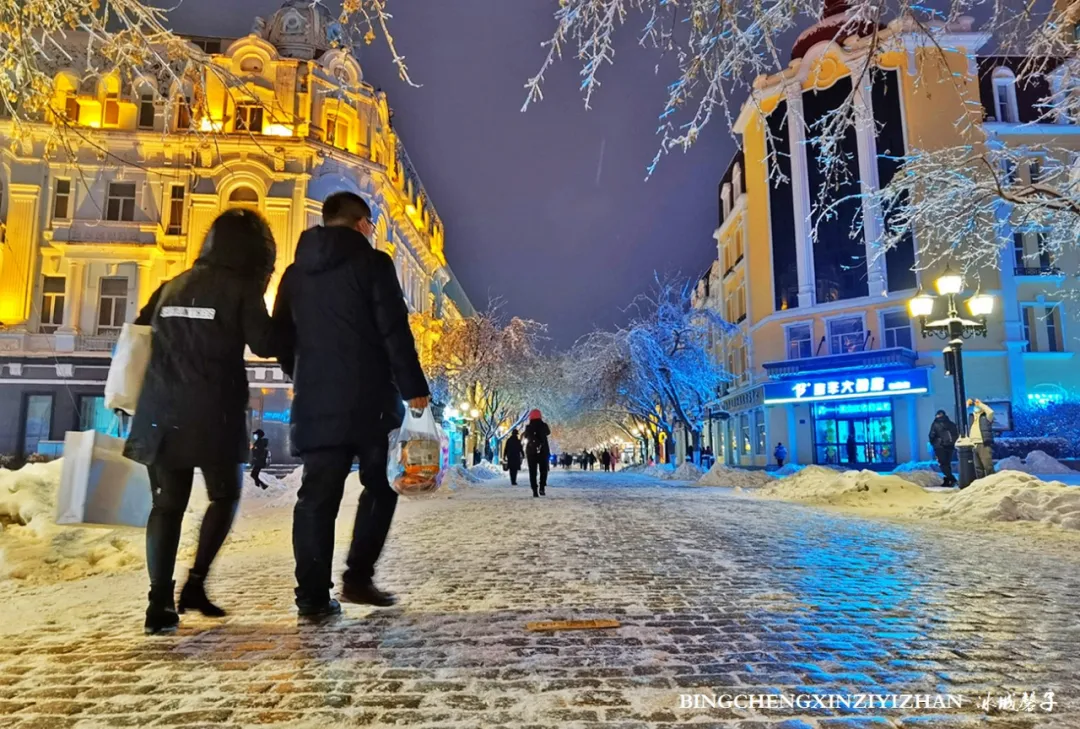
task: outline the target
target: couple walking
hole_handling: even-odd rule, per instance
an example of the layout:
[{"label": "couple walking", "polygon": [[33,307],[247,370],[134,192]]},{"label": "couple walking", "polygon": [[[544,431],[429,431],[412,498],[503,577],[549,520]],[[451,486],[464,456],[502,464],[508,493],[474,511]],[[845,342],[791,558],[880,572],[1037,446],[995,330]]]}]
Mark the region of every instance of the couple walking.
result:
[{"label": "couple walking", "polygon": [[[246,420],[249,396],[244,357],[245,344],[259,357],[277,357],[294,384],[290,443],[305,465],[293,522],[297,610],[302,617],[317,620],[341,613],[340,603],[331,596],[334,527],[347,476],[357,459],[364,488],[357,511],[340,597],[345,601],[380,606],[392,605],[396,599],[373,585],[374,568],[387,537],[398,498],[387,481],[388,433],[402,423],[405,399],[413,410],[429,406],[429,392],[408,323],[408,312],[391,257],[369,244],[374,229],[368,204],[353,193],[336,193],[323,203],[323,225],[304,232],[297,246],[295,260],[281,278],[273,318],[262,301],[276,260],[276,245],[264,218],[250,210],[228,210],[214,222],[194,266],[157,290],[136,321],[153,327],[151,359],[126,447],[126,455],[149,466],[153,503],[146,534],[150,591],[144,632],[151,634],[175,632],[181,613],[189,609],[217,618],[226,614],[206,596],[205,583],[211,564],[229,532],[237,510],[249,440]],[[178,602],[174,602],[173,574],[181,529],[196,466],[201,469],[211,501],[200,529],[196,558]]]},{"label": "couple walking", "polygon": [[541,411],[535,408],[529,414],[529,422],[524,432],[525,444],[524,448],[517,428],[513,430],[504,447],[504,455],[506,459],[512,485],[517,486],[517,476],[522,464],[523,455],[527,460],[533,497],[545,496],[550,462],[550,447],[548,441],[551,432],[549,426],[543,421]]}]

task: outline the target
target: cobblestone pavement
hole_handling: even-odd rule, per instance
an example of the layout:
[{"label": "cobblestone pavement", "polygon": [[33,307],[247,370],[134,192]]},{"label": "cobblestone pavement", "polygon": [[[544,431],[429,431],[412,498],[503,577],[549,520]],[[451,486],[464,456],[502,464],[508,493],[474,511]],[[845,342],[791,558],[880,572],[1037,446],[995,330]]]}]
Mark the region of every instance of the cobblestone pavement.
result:
[{"label": "cobblestone pavement", "polygon": [[[1079,558],[1062,549],[1049,553],[1029,540],[990,532],[866,520],[782,503],[744,499],[724,489],[677,487],[620,475],[559,473],[544,500],[530,498],[527,487],[478,487],[445,500],[402,503],[380,572],[380,584],[400,594],[402,606],[380,612],[348,605],[343,619],[323,627],[298,626],[292,610],[288,509],[247,517],[272,534],[270,542],[228,544],[211,582],[211,593],[234,612],[223,622],[185,616],[178,636],[151,639],[140,635],[145,581],[140,572],[17,591],[0,605],[0,727],[251,726],[568,727],[572,728],[709,727],[1080,727]],[[681,695],[808,694],[961,694],[962,708],[681,708]],[[529,620],[603,617],[621,620],[620,630],[547,634],[525,632]],[[1041,704],[1054,691],[1054,711],[997,708],[996,697],[1035,691]],[[988,713],[976,702],[988,694],[995,698]]]}]

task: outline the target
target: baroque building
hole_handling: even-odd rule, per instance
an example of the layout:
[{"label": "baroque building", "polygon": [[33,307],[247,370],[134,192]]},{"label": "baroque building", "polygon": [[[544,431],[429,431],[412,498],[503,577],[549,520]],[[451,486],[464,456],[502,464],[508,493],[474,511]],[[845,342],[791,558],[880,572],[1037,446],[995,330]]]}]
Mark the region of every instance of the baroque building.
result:
[{"label": "baroque building", "polygon": [[[67,128],[62,149],[57,149],[54,125],[41,122],[16,140],[11,120],[0,120],[0,376],[0,453],[30,454],[62,438],[65,430],[110,429],[116,419],[101,406],[111,352],[123,322],[131,321],[159,284],[193,265],[212,220],[223,210],[238,206],[256,209],[267,218],[277,241],[278,260],[266,299],[271,306],[279,277],[292,259],[300,232],[321,222],[321,202],[331,193],[347,189],[364,197],[373,210],[377,231],[373,244],[392,255],[410,311],[421,356],[428,354],[442,324],[474,313],[446,259],[444,227],[393,127],[386,95],[365,82],[360,64],[348,50],[335,47],[336,20],[322,5],[300,0],[287,0],[268,20],[257,19],[250,35],[239,39],[195,38],[190,40],[211,56],[211,69],[197,89],[181,84],[94,74],[57,62],[55,110],[62,110]],[[248,370],[252,389],[251,425],[268,431],[276,454],[286,454],[290,386],[275,363],[251,359]]]},{"label": "baroque building", "polygon": [[[1040,103],[1058,81],[1053,72],[1026,85],[1015,82],[1022,59],[980,54],[990,35],[974,30],[970,18],[936,28],[933,42],[900,18],[877,30],[892,50],[878,55],[866,74],[867,44],[857,36],[837,44],[832,38],[847,6],[830,0],[821,21],[798,36],[789,67],[776,75],[759,77],[736,122],[742,145],[719,184],[717,258],[699,282],[694,305],[717,310],[742,333],[736,342],[717,349],[733,378],[720,389],[704,438],[718,458],[732,465],[763,466],[772,463],[776,443],[785,443],[790,461],[885,469],[907,461],[933,458],[925,435],[938,408],[955,418],[952,380],[947,376],[940,338],[923,339],[906,306],[920,288],[931,292],[945,262],[919,262],[919,251],[953,242],[934,240],[934,230],[923,230],[881,256],[877,248],[884,221],[870,194],[888,184],[909,151],[950,148],[971,142],[965,131],[978,130],[991,144],[1034,150],[1024,169],[1008,170],[1025,182],[1038,182],[1047,170],[1080,169],[1080,126],[1063,114],[1047,116]],[[1061,273],[1080,266],[1074,251],[1055,261],[1041,244],[1041,231],[1018,219],[1002,200],[997,209],[1000,260],[987,260],[978,284],[997,299],[986,337],[969,340],[964,348],[968,395],[988,402],[998,413],[996,427],[1008,433],[1013,404],[1046,403],[1080,394],[1075,325],[1079,311],[1073,278]],[[818,148],[809,130],[854,93],[856,124],[842,139],[840,153],[848,168],[841,184],[826,189],[816,159]],[[820,222],[814,235],[811,209],[820,199],[837,204],[839,216]],[[852,220],[862,219],[853,238]]]}]

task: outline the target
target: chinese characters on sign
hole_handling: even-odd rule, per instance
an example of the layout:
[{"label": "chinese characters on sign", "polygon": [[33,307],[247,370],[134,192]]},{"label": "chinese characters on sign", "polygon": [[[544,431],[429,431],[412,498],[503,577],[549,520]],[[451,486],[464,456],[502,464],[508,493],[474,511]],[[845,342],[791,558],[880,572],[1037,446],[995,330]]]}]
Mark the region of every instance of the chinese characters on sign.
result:
[{"label": "chinese characters on sign", "polygon": [[901,373],[889,373],[872,376],[840,376],[833,378],[771,383],[766,384],[765,404],[773,404],[809,401],[850,399],[924,393],[928,391],[928,379],[925,370],[909,370]]},{"label": "chinese characters on sign", "polygon": [[977,702],[977,707],[988,713],[992,711],[1007,712],[1024,712],[1033,713],[1039,710],[1046,712],[1052,712],[1055,706],[1054,693],[1051,689],[1042,694],[1042,700],[1039,701],[1034,691],[1024,693],[1019,697],[1013,694],[998,696],[993,696],[989,693]]}]

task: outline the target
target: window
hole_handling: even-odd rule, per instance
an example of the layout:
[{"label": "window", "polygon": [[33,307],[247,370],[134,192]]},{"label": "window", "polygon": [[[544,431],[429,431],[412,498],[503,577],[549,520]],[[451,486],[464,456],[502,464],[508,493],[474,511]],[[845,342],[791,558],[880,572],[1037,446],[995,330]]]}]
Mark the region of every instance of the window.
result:
[{"label": "window", "polygon": [[259,198],[258,193],[250,187],[243,186],[235,189],[231,192],[229,199],[230,207],[238,207],[254,209],[258,209]]},{"label": "window", "polygon": [[113,413],[104,407],[104,396],[96,395],[81,395],[78,403],[79,425],[79,431],[83,432],[93,430],[107,435],[115,432],[116,417]]},{"label": "window", "polygon": [[43,278],[41,312],[41,332],[46,333],[55,332],[63,323],[63,315],[65,304],[65,277],[47,276]]},{"label": "window", "polygon": [[1022,273],[1026,267],[1026,259],[1024,233],[1020,232],[1015,232],[1013,236],[1014,266],[1017,273]]},{"label": "window", "polygon": [[735,231],[733,241],[734,239],[734,257],[733,264],[737,264],[744,256],[744,249],[743,234],[741,228]]},{"label": "window", "polygon": [[235,124],[235,130],[239,132],[244,131],[255,133],[261,133],[263,128],[263,111],[262,107],[256,104],[239,104],[237,110]]},{"label": "window", "polygon": [[141,129],[151,129],[154,127],[155,115],[154,98],[152,94],[141,94],[138,119],[138,127]]},{"label": "window", "polygon": [[911,323],[906,311],[891,311],[883,313],[882,324],[883,346],[887,348],[901,347],[914,350]]},{"label": "window", "polygon": [[742,193],[742,176],[740,164],[735,164],[733,168],[732,179],[734,200],[737,202]]},{"label": "window", "polygon": [[756,433],[755,444],[755,455],[763,455],[766,451],[766,430],[765,415],[763,410],[759,410],[755,412]]},{"label": "window", "polygon": [[744,413],[740,415],[740,428],[742,444],[741,451],[748,455],[751,453],[751,430],[748,413]]},{"label": "window", "polygon": [[812,326],[811,323],[803,323],[790,326],[786,329],[787,341],[788,359],[801,359],[813,356]]},{"label": "window", "polygon": [[53,210],[53,220],[68,220],[71,216],[71,181],[66,179],[57,179],[54,191]]},{"label": "window", "polygon": [[189,130],[192,126],[191,99],[185,96],[180,98],[177,113],[177,120],[176,125],[178,130]]},{"label": "window", "polygon": [[996,117],[999,122],[1015,123],[1019,121],[1018,117],[1015,90],[1015,78],[1011,70],[1003,67],[999,67],[993,71],[993,84],[994,106]]},{"label": "window", "polygon": [[725,183],[722,188],[722,207],[724,219],[727,219],[730,214],[731,206],[731,191],[730,184]]},{"label": "window", "polygon": [[65,114],[67,121],[73,124],[77,124],[79,120],[80,110],[80,105],[77,97],[74,91],[70,91],[67,96],[65,103]]},{"label": "window", "polygon": [[1003,176],[1008,184],[1015,184],[1017,181],[1017,177],[1016,173],[1017,167],[1015,163],[1011,159],[1005,158],[1002,163],[1003,169]]},{"label": "window", "polygon": [[115,331],[119,331],[126,319],[128,299],[128,280],[124,278],[109,277],[100,279],[100,295],[97,326],[97,332],[101,334]]},{"label": "window", "polygon": [[348,145],[349,127],[348,121],[334,114],[328,114],[326,121],[326,143],[342,149],[346,149]]},{"label": "window", "polygon": [[26,395],[23,425],[22,455],[29,455],[37,452],[39,442],[51,440],[51,424],[53,408],[53,395]]},{"label": "window", "polygon": [[1029,162],[1029,179],[1031,184],[1036,184],[1043,181],[1043,172],[1042,161],[1036,157]]},{"label": "window", "polygon": [[828,321],[830,349],[831,354],[840,354],[861,351],[863,347],[865,337],[862,317],[850,317]]},{"label": "window", "polygon": [[191,42],[196,46],[208,54],[217,54],[221,53],[221,39],[198,39]]},{"label": "window", "polygon": [[1035,308],[1031,306],[1022,306],[1023,318],[1023,328],[1024,338],[1026,342],[1025,351],[1030,352],[1038,351],[1036,339],[1037,325],[1035,320],[1036,312]]},{"label": "window", "polygon": [[260,74],[263,70],[263,63],[258,57],[250,56],[241,61],[240,69],[243,73],[254,74]]},{"label": "window", "polygon": [[119,94],[116,92],[109,92],[105,95],[103,114],[103,125],[116,127],[119,123],[119,114],[120,110],[119,101]]},{"label": "window", "polygon": [[1039,231],[1035,233],[1040,269],[1042,273],[1051,272],[1054,268],[1054,262],[1052,254],[1045,242],[1045,236],[1043,232]]},{"label": "window", "polygon": [[1053,352],[1059,352],[1063,351],[1063,344],[1061,336],[1061,330],[1058,309],[1057,307],[1047,307],[1045,314],[1045,319],[1046,323],[1048,351]]},{"label": "window", "polygon": [[133,221],[135,210],[135,183],[109,183],[105,214],[105,219],[111,221]]},{"label": "window", "polygon": [[746,317],[745,288],[745,284],[741,281],[735,291],[734,298],[734,312],[735,317],[733,321],[737,323],[742,322]]},{"label": "window", "polygon": [[184,185],[172,185],[170,196],[169,221],[166,233],[169,235],[180,235],[183,233],[185,190]]}]

